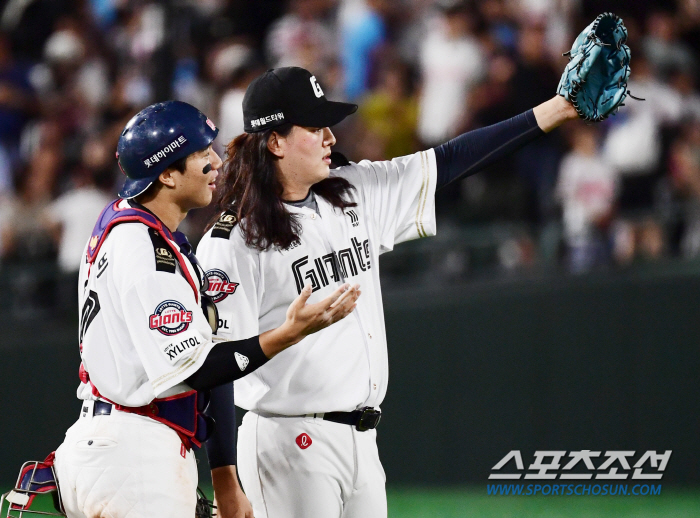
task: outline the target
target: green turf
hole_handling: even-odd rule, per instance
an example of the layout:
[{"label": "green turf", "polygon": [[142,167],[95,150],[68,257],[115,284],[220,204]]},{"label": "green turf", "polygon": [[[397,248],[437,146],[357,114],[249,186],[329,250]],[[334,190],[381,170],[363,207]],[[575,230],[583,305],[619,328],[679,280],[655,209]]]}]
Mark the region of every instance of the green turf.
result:
[{"label": "green turf", "polygon": [[672,490],[664,491],[658,496],[607,496],[603,497],[581,496],[490,496],[486,494],[486,488],[447,488],[427,489],[393,488],[388,490],[389,518],[512,518],[675,518],[700,518],[700,490]]},{"label": "green turf", "polygon": [[[534,497],[518,496],[488,496],[485,488],[438,488],[432,489],[400,487],[393,487],[388,490],[389,518],[608,518],[700,518],[700,489],[675,489],[663,490],[660,496],[617,496],[595,497],[567,496]],[[50,500],[37,498],[36,510],[47,511],[52,510]]]}]

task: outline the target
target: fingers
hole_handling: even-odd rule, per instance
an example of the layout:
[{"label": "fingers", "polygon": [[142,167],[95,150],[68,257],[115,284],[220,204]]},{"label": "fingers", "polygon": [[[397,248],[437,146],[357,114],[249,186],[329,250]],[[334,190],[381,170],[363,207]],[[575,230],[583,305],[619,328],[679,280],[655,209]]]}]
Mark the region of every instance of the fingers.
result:
[{"label": "fingers", "polygon": [[310,294],[305,295],[303,291],[301,295],[296,299],[293,305],[300,304],[299,308],[294,308],[311,318],[317,318],[319,322],[326,326],[348,315],[354,308],[354,306],[360,294],[359,288],[359,284],[352,286],[346,283],[341,286],[330,296],[320,302],[312,304],[300,305],[307,301]]},{"label": "fingers", "polygon": [[357,284],[351,287],[348,284],[348,289],[329,306],[329,308],[333,308],[342,303],[349,298],[353,297],[357,298],[355,294],[359,291],[360,286],[361,285]]},{"label": "fingers", "polygon": [[346,305],[340,306],[333,309],[329,316],[330,321],[329,325],[337,322],[347,317],[354,311],[357,306],[356,302],[350,303],[348,302]]},{"label": "fingers", "polygon": [[312,291],[310,286],[306,286],[297,299],[291,304],[287,314],[287,321],[291,322],[290,326],[299,330],[300,338],[295,343],[305,336],[317,332],[346,317],[355,309],[357,300],[360,295],[359,284],[351,287],[348,284],[343,284],[330,296],[318,303],[306,304]]},{"label": "fingers", "polygon": [[347,292],[342,301],[339,299],[338,303],[332,308],[327,311],[332,323],[339,321],[349,315],[356,307],[356,303],[361,293],[359,289],[359,285],[356,285]]},{"label": "fingers", "polygon": [[329,296],[315,305],[324,310],[328,308],[342,296],[350,287],[349,283],[344,283]]},{"label": "fingers", "polygon": [[333,309],[331,314],[329,312],[329,325],[337,322],[345,318],[353,312],[357,306],[356,302],[349,303],[349,302],[345,305],[339,306]]},{"label": "fingers", "polygon": [[306,284],[297,298],[292,302],[292,306],[297,306],[302,307],[305,305],[312,293],[312,288],[311,284]]}]

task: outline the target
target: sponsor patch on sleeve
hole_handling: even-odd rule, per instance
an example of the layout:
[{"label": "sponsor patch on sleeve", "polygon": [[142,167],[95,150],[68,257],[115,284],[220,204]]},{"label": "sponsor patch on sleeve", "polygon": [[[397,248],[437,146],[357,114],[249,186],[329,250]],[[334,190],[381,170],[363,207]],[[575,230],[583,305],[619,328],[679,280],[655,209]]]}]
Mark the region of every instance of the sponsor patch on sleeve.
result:
[{"label": "sponsor patch on sleeve", "polygon": [[212,237],[217,238],[230,239],[231,232],[237,222],[237,217],[234,211],[228,210],[221,215],[212,229]]},{"label": "sponsor patch on sleeve", "polygon": [[210,296],[215,303],[221,302],[230,295],[234,294],[240,283],[232,282],[224,271],[219,269],[210,269],[205,273],[208,283],[208,289],[205,293]]},{"label": "sponsor patch on sleeve", "polygon": [[200,337],[195,335],[185,338],[179,338],[163,347],[162,351],[168,361],[173,366],[185,358],[190,357],[193,352],[201,345],[203,341]]}]

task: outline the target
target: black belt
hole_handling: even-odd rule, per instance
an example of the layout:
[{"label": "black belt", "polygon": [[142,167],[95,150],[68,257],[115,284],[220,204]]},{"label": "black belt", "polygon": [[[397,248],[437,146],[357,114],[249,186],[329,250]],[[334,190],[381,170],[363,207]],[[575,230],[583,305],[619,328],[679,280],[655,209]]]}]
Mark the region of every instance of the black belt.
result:
[{"label": "black belt", "polygon": [[371,407],[363,407],[361,409],[349,412],[328,412],[323,415],[323,419],[334,422],[354,426],[359,431],[365,431],[376,428],[380,421],[382,412]]},{"label": "black belt", "polygon": [[[363,407],[361,409],[349,412],[328,412],[323,415],[323,419],[329,421],[353,426],[359,431],[366,431],[377,427],[381,418],[381,411],[370,407]],[[97,400],[94,402],[93,413],[94,416],[101,415],[110,415],[113,407],[110,403]]]}]

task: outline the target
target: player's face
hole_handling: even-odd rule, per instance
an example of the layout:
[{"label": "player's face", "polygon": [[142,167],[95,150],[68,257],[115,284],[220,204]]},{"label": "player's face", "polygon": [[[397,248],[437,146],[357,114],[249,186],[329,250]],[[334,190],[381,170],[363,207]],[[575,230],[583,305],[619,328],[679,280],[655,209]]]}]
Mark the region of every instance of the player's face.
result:
[{"label": "player's face", "polygon": [[331,147],[337,142],[329,127],[317,128],[294,126],[291,131],[286,137],[280,139],[280,144],[283,148],[283,157],[280,161],[280,170],[283,176],[283,184],[291,183],[310,186],[321,181],[329,176]]},{"label": "player's face", "polygon": [[218,170],[222,164],[222,160],[210,145],[208,148],[194,153],[188,157],[184,173],[174,175],[177,177],[179,197],[179,205],[186,210],[203,207],[209,205],[216,187],[215,182],[218,175]]}]

